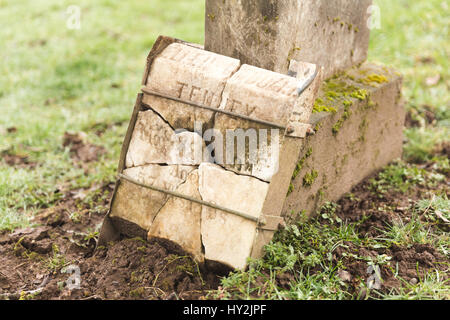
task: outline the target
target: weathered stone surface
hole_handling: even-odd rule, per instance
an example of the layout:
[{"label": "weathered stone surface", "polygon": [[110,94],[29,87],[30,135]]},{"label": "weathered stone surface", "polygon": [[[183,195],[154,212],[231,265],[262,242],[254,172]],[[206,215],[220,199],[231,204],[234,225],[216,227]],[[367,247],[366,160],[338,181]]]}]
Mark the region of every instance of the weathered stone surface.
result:
[{"label": "weathered stone surface", "polygon": [[[316,130],[316,134],[307,138],[300,154],[292,182],[292,191],[286,199],[283,210],[283,215],[289,217],[291,213],[296,214],[304,210],[309,214],[313,214],[327,201],[336,201],[365,178],[402,155],[403,135],[405,112],[401,98],[402,79],[393,69],[367,63],[360,67],[349,70],[342,76],[324,83],[321,89],[320,98],[316,104],[316,110],[327,108],[336,108],[337,112],[328,112],[314,113],[311,119],[311,124]],[[334,101],[329,101],[331,96]]]},{"label": "weathered stone surface", "polygon": [[146,166],[135,167],[126,169],[123,173],[127,176],[144,184],[149,185],[153,185],[157,186],[166,190],[173,191],[177,189],[179,185],[185,183],[188,176],[195,168],[194,166],[172,165],[168,166],[154,165],[144,165]]},{"label": "weathered stone surface", "polygon": [[201,136],[199,134],[185,131],[185,132],[176,133],[161,117],[151,110],[139,112],[126,157],[126,167],[128,168],[150,164],[197,165],[202,162],[202,151],[205,146]]},{"label": "weathered stone surface", "polygon": [[342,70],[365,61],[368,49],[370,31],[368,27],[368,9],[373,0],[286,0],[282,1],[272,0],[221,1],[213,0],[206,0],[206,15],[205,50],[240,59],[244,63],[286,74],[291,59],[313,63],[326,67],[323,74],[327,78]]},{"label": "weathered stone surface", "polygon": [[[198,48],[161,39],[159,48],[150,55],[147,81],[145,85],[148,89],[256,119],[271,122],[283,127],[296,126],[295,135],[285,137],[285,130],[219,112],[202,113],[186,112],[185,105],[173,105],[164,99],[160,100],[146,94],[139,96],[125,142],[119,169],[125,175],[147,185],[158,187],[212,203],[259,218],[264,214],[263,220],[267,221],[270,238],[280,221],[281,205],[290,183],[278,178],[269,196],[269,182],[278,170],[280,148],[290,154],[281,161],[290,170],[294,167],[309,121],[320,75],[314,83],[302,96],[298,97],[298,89],[302,81],[314,73],[315,65],[293,62],[294,77],[279,74],[247,65],[241,66],[232,59],[223,64],[220,73],[207,63],[220,63],[221,59],[210,59],[210,55],[197,52]],[[131,236],[135,234],[167,239],[180,245],[200,262],[206,260],[222,263],[236,269],[244,269],[250,256],[257,256],[255,245],[260,248],[262,243],[258,235],[263,233],[256,222],[230,213],[132,184],[124,179],[119,182],[111,207],[104,233],[111,237],[118,232]],[[179,125],[184,129],[195,129],[193,120],[210,121],[210,126],[224,135],[226,148],[227,137],[226,130],[245,130],[254,129],[257,133],[257,144],[253,150],[266,155],[250,166],[246,162],[251,149],[248,141],[244,141],[244,147],[231,161],[244,157],[244,164],[228,163],[213,164],[205,161],[205,140],[197,132],[178,132],[173,129]],[[191,90],[174,81],[178,76],[190,83],[207,88],[203,97],[201,92],[191,91],[192,95],[183,96],[183,90]],[[208,90],[220,92],[220,97],[208,96]],[[267,199],[278,201],[279,205],[268,205]],[[285,138],[293,143],[284,144]],[[184,138],[186,143],[180,143],[180,138]],[[283,171],[283,177],[290,174]]]},{"label": "weathered stone surface", "polygon": [[[271,122],[286,127],[293,116],[293,111],[300,112],[301,117],[296,116],[296,120],[299,124],[308,122],[313,106],[304,107],[301,103],[301,98],[298,94],[299,79],[248,65],[243,65],[228,81],[225,88],[220,109],[236,113],[256,119]],[[219,163],[223,165],[228,169],[244,174],[251,175],[266,181],[270,181],[272,177],[278,170],[279,149],[284,135],[284,131],[243,119],[231,117],[225,114],[216,113],[214,128],[220,131],[225,139],[223,157]],[[246,148],[238,149],[238,144],[245,145]],[[247,137],[249,142],[243,142]],[[242,137],[236,139],[236,135]],[[254,142],[253,146],[250,141]]]},{"label": "weathered stone surface", "polygon": [[[256,222],[228,213],[203,206],[201,227],[202,239],[205,250],[205,259],[220,262],[237,269],[242,269],[246,268],[246,262],[251,253],[256,232]],[[241,176],[212,164],[202,164],[199,168],[199,190],[203,200],[259,218],[269,185],[254,178],[245,176]]]},{"label": "weathered stone surface", "polygon": [[[227,83],[223,94],[223,98],[220,109],[237,113],[257,119],[273,122],[281,124],[286,124],[290,117],[293,107],[299,98],[297,91],[298,85],[298,81],[294,78],[286,75],[273,72],[249,65],[243,65],[231,78]],[[309,116],[306,120],[305,121],[309,120]]]},{"label": "weathered stone surface", "polygon": [[[170,240],[178,244],[198,261],[203,263],[203,255],[200,228],[202,209],[201,205],[190,201],[175,197],[171,197],[158,213],[148,233],[148,238],[156,237]],[[176,190],[178,193],[198,199],[201,199],[199,192],[199,183],[198,170],[194,170],[188,177],[185,183],[181,184]]]},{"label": "weathered stone surface", "polygon": [[[264,252],[263,249],[272,239],[274,234],[278,227],[279,220],[273,218],[282,216],[282,211],[284,202],[279,199],[284,199],[289,189],[291,179],[297,163],[300,153],[305,142],[305,139],[299,139],[298,137],[287,135],[284,140],[280,153],[280,158],[279,169],[272,179],[269,188],[263,207],[262,212],[265,217],[272,217],[267,219],[268,223],[263,229],[258,230],[252,252],[251,258],[261,258]],[[304,118],[303,110],[307,110],[311,111],[323,81],[323,70],[319,68],[316,78],[306,90],[302,94],[299,101],[296,105],[302,107],[294,110],[291,120],[290,125],[301,123]],[[289,74],[302,79],[311,68],[309,64],[292,60],[290,65]]]},{"label": "weathered stone surface", "polygon": [[[111,209],[110,217],[117,217],[134,223],[148,231],[156,215],[167,201],[169,197],[163,193],[143,188],[126,181],[122,181],[119,186]],[[194,171],[194,167],[186,166],[170,166],[148,165],[147,166],[132,168],[124,170],[124,174],[142,183],[155,186],[166,190],[173,191],[177,189],[179,185],[183,184],[186,180],[190,172]]]},{"label": "weathered stone surface", "polygon": [[[186,44],[172,43],[153,61],[146,85],[148,89],[187,101],[198,103],[209,107],[218,108],[222,100],[222,94],[226,82],[238,69],[241,64],[238,60],[202,50]],[[144,102],[163,117],[173,128],[194,131],[194,124],[196,120],[210,126],[213,115],[212,111],[193,107],[189,105],[171,100],[150,95],[144,95]]]}]

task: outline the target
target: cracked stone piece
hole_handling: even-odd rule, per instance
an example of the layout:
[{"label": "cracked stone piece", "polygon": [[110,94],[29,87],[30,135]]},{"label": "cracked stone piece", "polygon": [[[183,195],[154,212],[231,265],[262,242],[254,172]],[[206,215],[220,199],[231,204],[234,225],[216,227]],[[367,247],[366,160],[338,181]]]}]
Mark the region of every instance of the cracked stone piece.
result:
[{"label": "cracked stone piece", "polygon": [[[178,244],[187,252],[191,254],[199,262],[203,262],[204,258],[203,255],[200,228],[202,205],[190,201],[175,197],[171,197],[158,213],[152,225],[148,234],[148,238],[156,237],[166,239],[174,242]],[[184,195],[192,197],[197,199],[201,199],[199,192],[198,170],[194,170],[188,177],[185,183],[182,184],[175,190]]]},{"label": "cracked stone piece", "polygon": [[[166,194],[141,187],[127,181],[122,181],[119,186],[114,200],[112,204],[111,217],[117,217],[134,223],[146,230],[149,230],[156,215],[170,197]],[[148,165],[141,167],[137,167],[124,170],[123,174],[142,183],[158,187],[170,191],[175,191],[179,186],[185,182],[188,176],[195,168],[190,166],[171,166]]]},{"label": "cracked stone piece", "polygon": [[369,23],[371,0],[260,0],[228,1],[206,0],[205,32],[205,50],[240,59],[244,63],[286,74],[291,59],[313,63],[324,67],[325,78],[332,76],[337,72],[358,64],[366,60],[368,50],[370,30]]},{"label": "cracked stone piece", "polygon": [[[205,259],[220,262],[236,269],[246,269],[247,259],[250,255],[255,238],[257,226],[256,222],[222,211],[203,206],[202,210],[201,227],[202,239],[205,250]],[[251,177],[238,175],[213,164],[203,164],[199,168],[199,191],[203,200],[209,202],[259,218],[268,189],[269,184]]]},{"label": "cracked stone piece", "polygon": [[[240,64],[239,60],[220,55],[180,43],[172,43],[154,61],[150,70],[146,85],[148,89],[187,101],[198,103],[209,107],[218,108],[221,102],[222,93],[228,78],[239,69]],[[195,108],[190,105],[151,95],[145,94],[142,101],[162,116],[175,129],[182,128],[193,132],[195,121],[201,122],[206,125],[211,125],[214,113],[205,109]]]},{"label": "cracked stone piece", "polygon": [[266,70],[249,65],[243,65],[228,81],[223,93],[223,97],[220,109],[230,111],[257,119],[268,121],[280,124],[286,124],[294,106],[299,97],[297,92],[298,82],[295,78],[285,75]]},{"label": "cracked stone piece", "polygon": [[126,167],[128,168],[150,164],[189,165],[198,165],[202,160],[202,151],[205,146],[202,137],[196,133],[185,131],[177,133],[159,116],[151,110],[139,112],[135,128],[131,139],[126,157]]},{"label": "cracked stone piece", "polygon": [[[282,214],[284,199],[290,187],[293,173],[299,161],[299,156],[306,139],[297,138],[302,135],[286,135],[280,153],[280,158],[279,169],[271,181],[266,199],[263,207],[262,212],[266,217],[280,217]],[[304,119],[304,114],[301,110],[310,110],[314,104],[320,88],[323,82],[323,68],[319,68],[315,79],[303,93],[300,98],[300,103],[296,104],[301,109],[294,109],[290,121],[289,125],[300,125]],[[268,229],[262,229],[258,232],[252,252],[252,258],[261,258],[264,253],[263,249],[272,239],[275,232]],[[307,63],[292,60],[289,74],[300,79],[309,74],[312,66]],[[274,224],[271,229],[275,229]]]},{"label": "cracked stone piece", "polygon": [[[233,112],[256,119],[271,122],[283,126],[287,125],[294,110],[302,110],[304,115],[301,120],[308,122],[312,107],[305,108],[299,104],[301,100],[297,91],[299,83],[298,79],[248,65],[243,65],[237,73],[228,81],[223,94],[223,99],[220,109]],[[214,128],[220,131],[224,138],[223,148],[224,148],[222,164],[228,169],[240,173],[254,176],[265,181],[270,181],[272,177],[278,170],[278,161],[280,145],[284,131],[239,118],[231,117],[225,114],[217,113]],[[245,143],[245,150],[235,147]],[[241,139],[235,139],[235,135],[239,135]],[[227,156],[227,151],[232,153]],[[246,143],[245,135],[248,139]],[[254,142],[253,146],[250,141]]]}]

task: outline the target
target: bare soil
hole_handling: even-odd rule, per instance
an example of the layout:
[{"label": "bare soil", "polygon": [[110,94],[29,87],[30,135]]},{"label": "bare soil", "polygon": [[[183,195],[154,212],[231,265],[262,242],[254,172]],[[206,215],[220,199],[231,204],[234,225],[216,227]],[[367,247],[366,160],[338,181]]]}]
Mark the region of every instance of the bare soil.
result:
[{"label": "bare soil", "polygon": [[[70,194],[54,207],[44,210],[36,216],[35,223],[41,226],[17,230],[13,233],[0,235],[0,298],[7,299],[32,298],[37,299],[200,299],[208,294],[208,290],[217,288],[219,281],[218,276],[203,270],[187,255],[175,245],[156,240],[148,242],[141,239],[125,239],[94,250],[96,245],[94,230],[102,221],[106,211],[98,211],[85,205],[80,200],[74,199]],[[75,265],[80,268],[81,284],[80,289],[70,290],[65,286],[70,274],[62,273],[61,266]],[[103,186],[104,192],[111,192],[113,185]],[[73,212],[80,212],[76,219],[68,215]],[[106,199],[102,205],[107,205]]]},{"label": "bare soil", "polygon": [[[173,244],[159,240],[145,241],[141,239],[123,239],[95,250],[98,229],[106,213],[114,185],[108,184],[100,187],[91,202],[82,201],[91,190],[68,191],[62,199],[52,207],[41,210],[35,217],[35,226],[10,233],[0,233],[0,299],[207,299],[209,291],[218,289],[221,276],[198,265],[180,248]],[[380,236],[382,230],[400,218],[407,223],[411,217],[411,204],[427,196],[434,190],[443,190],[449,195],[449,179],[434,186],[415,185],[408,193],[390,192],[381,195],[370,191],[369,179],[354,188],[352,197],[347,197],[338,202],[339,206],[336,214],[343,220],[352,222],[361,221],[358,233],[372,237]],[[408,247],[395,246],[371,250],[348,243],[346,248],[339,247],[333,254],[334,261],[343,260],[346,268],[340,271],[341,278],[348,283],[354,292],[360,291],[360,280],[367,278],[367,262],[349,258],[348,253],[375,258],[380,255],[385,254],[392,257],[391,264],[398,267],[399,276],[407,282],[415,283],[431,269],[447,270],[449,260],[430,245],[415,245]],[[87,144],[77,135],[65,134],[64,145],[70,146],[74,162],[93,161],[103,152],[102,148]],[[384,280],[381,291],[387,292],[404,284],[395,278],[393,269],[383,265],[380,272]],[[70,264],[80,269],[80,289],[69,290],[66,283],[71,274],[61,272]],[[27,165],[26,158],[17,158],[5,152],[2,157],[10,165],[16,167]],[[294,275],[287,273],[276,276],[278,285],[288,288]],[[448,154],[448,145],[442,145],[436,153],[442,155]],[[424,170],[433,171],[433,163],[422,164]],[[439,224],[433,227],[444,229],[449,228],[446,224]],[[378,208],[390,208],[381,212]]]},{"label": "bare soil", "polygon": [[37,163],[29,160],[29,155],[25,154],[17,154],[13,152],[10,150],[5,150],[1,152],[0,153],[0,159],[5,162],[8,166],[19,168],[30,169],[36,167]]},{"label": "bare soil", "polygon": [[63,143],[63,147],[69,147],[72,159],[77,162],[83,163],[87,163],[97,161],[101,155],[105,154],[105,150],[103,147],[94,145],[86,142],[84,137],[80,133],[72,134],[66,132],[64,136]]}]

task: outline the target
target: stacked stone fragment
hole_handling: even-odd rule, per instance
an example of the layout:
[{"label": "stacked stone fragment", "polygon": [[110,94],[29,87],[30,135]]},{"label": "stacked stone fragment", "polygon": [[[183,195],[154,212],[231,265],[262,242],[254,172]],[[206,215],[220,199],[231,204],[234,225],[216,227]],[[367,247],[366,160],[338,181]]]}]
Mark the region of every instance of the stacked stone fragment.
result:
[{"label": "stacked stone fragment", "polygon": [[[299,77],[284,75],[243,64],[239,60],[209,52],[186,43],[161,36],[150,53],[143,91],[139,98],[123,151],[120,172],[122,176],[114,196],[109,217],[119,232],[130,235],[143,234],[148,238],[166,239],[178,244],[200,262],[214,261],[236,269],[245,269],[248,257],[257,255],[256,250],[264,245],[260,237],[266,228],[273,233],[281,221],[281,200],[276,211],[267,211],[267,200],[283,184],[285,196],[289,180],[278,182],[279,168],[285,162],[277,145],[272,152],[272,142],[276,141],[281,149],[293,143],[300,146],[307,132],[314,99],[320,82],[315,65],[304,63],[293,63]],[[245,132],[250,129],[272,133],[268,140],[266,156],[257,158],[255,163],[248,163],[248,149],[238,150],[232,161],[218,161],[212,157],[203,136],[207,129],[212,129],[226,137],[226,131],[241,130]],[[299,96],[299,85],[315,73],[316,77],[307,90]],[[236,158],[242,158],[243,162],[236,164]],[[277,161],[266,161],[268,157]]]}]

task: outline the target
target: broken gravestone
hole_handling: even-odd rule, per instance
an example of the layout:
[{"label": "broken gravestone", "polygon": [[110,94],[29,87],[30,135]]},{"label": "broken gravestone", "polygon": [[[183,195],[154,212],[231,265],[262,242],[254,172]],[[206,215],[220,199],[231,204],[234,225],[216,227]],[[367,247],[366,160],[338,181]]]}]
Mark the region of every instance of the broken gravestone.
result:
[{"label": "broken gravestone", "polygon": [[[248,257],[259,258],[280,223],[303,211],[314,213],[326,200],[336,200],[367,176],[401,154],[402,128],[404,112],[401,102],[401,77],[391,69],[366,63],[356,68],[366,58],[369,35],[367,25],[369,0],[311,1],[211,1],[207,0],[206,51],[198,46],[163,37],[157,41],[149,56],[143,91],[138,97],[123,148],[119,166],[120,179],[116,187],[110,211],[102,228],[100,243],[117,238],[120,234],[167,239],[177,243],[201,262],[218,262],[236,269],[245,269]],[[257,130],[257,139],[267,141],[257,145],[264,157],[256,157],[250,142],[240,149],[238,142],[230,147],[235,151],[230,158],[226,130],[235,131],[232,140],[252,140],[251,129]],[[294,94],[311,76],[312,71],[325,70],[314,74],[307,90],[299,97]],[[293,57],[322,65],[323,69],[307,63],[291,61]],[[290,75],[276,74],[260,67]],[[314,136],[305,136],[310,131],[316,132]],[[279,144],[279,148],[271,149],[272,144]],[[239,128],[245,135],[235,134]],[[322,82],[324,74],[329,80]],[[264,29],[262,21],[269,24]]]},{"label": "broken gravestone", "polygon": [[315,102],[310,123],[316,134],[307,137],[291,174],[291,182],[282,215],[286,218],[295,218],[302,212],[312,216],[326,201],[336,201],[365,178],[401,156],[405,113],[401,97],[402,78],[396,71],[387,67],[364,62],[367,56],[370,32],[369,27],[369,14],[372,0],[292,0],[280,1],[270,0],[224,1],[206,0],[206,17],[205,49],[217,53],[240,59],[244,62],[263,68],[287,74],[289,62],[292,58],[317,64],[324,67],[324,76],[327,80],[322,83],[319,96]]},{"label": "broken gravestone", "polygon": [[258,0],[230,1],[206,0],[205,32],[205,49],[214,52],[239,59],[244,63],[286,74],[291,60],[310,62],[324,67],[324,77],[328,78],[336,73],[365,61],[367,57],[370,31],[368,25],[371,0]]},{"label": "broken gravestone", "polygon": [[196,46],[166,37],[159,37],[150,54],[143,82],[143,93],[139,95],[124,144],[119,167],[120,178],[115,190],[110,211],[102,229],[101,242],[115,238],[120,234],[169,240],[179,245],[199,262],[209,261],[222,264],[235,269],[245,269],[248,258],[260,256],[261,249],[268,242],[282,220],[281,215],[282,207],[296,162],[309,127],[309,120],[320,83],[321,71],[309,63],[292,62],[291,69],[292,76],[285,75],[243,64],[239,60],[206,51]]}]

